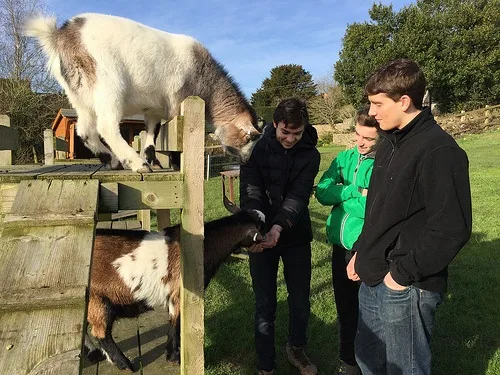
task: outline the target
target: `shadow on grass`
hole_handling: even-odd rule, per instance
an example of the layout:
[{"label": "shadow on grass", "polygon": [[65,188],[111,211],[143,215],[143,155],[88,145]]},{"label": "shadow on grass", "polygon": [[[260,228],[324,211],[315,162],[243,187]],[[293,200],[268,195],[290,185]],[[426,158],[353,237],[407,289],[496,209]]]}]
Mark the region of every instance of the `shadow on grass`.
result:
[{"label": "shadow on grass", "polygon": [[449,271],[449,286],[445,301],[438,309],[432,342],[433,362],[433,374],[439,375],[462,374],[500,374],[500,363],[497,356],[495,364],[492,360],[500,347],[500,321],[499,317],[500,305],[499,285],[500,281],[500,238],[490,241],[486,240],[484,234],[475,232],[472,236],[468,244],[458,255],[451,265]]},{"label": "shadow on grass", "polygon": [[[255,303],[249,275],[248,262],[243,262],[239,265],[231,264],[221,268],[216,278],[217,290],[224,290],[224,300],[229,301],[224,308],[207,314],[205,321],[205,366],[209,374],[225,374],[252,375],[256,373],[257,360],[254,343],[254,309]],[[315,285],[313,279],[311,293],[311,315],[309,323],[307,352],[323,374],[333,374],[338,358],[338,337],[335,308],[331,291],[331,284],[326,282]],[[277,375],[299,374],[286,360],[284,352],[284,346],[286,342],[288,333],[288,305],[286,299],[286,287],[281,277],[282,269],[280,267],[278,281],[278,304],[276,318],[276,347]],[[319,316],[313,311],[324,311],[326,308],[328,317]],[[207,298],[215,298],[215,290],[208,290]],[[330,298],[326,302],[323,298]]]}]

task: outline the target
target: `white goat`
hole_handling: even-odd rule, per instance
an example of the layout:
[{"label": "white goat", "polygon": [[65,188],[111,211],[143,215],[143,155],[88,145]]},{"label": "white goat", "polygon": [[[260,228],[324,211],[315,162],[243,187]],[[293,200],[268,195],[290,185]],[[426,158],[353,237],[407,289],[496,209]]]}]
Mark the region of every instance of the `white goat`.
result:
[{"label": "white goat", "polygon": [[[29,20],[25,27],[25,34],[37,38],[48,59],[49,70],[66,92],[78,115],[77,132],[87,147],[113,168],[125,167],[140,172],[151,171],[149,165],[155,161],[154,142],[155,127],[161,119],[170,119],[179,114],[180,104],[187,96],[196,95],[205,101],[207,122],[215,126],[215,133],[227,152],[239,157],[244,161],[249,157],[254,144],[261,135],[255,127],[257,120],[255,113],[233,80],[222,67],[198,41],[188,36],[164,32],[124,18],[106,15],[88,13],[78,15],[67,21],[58,30],[55,18],[39,17]],[[147,127],[147,135],[145,147],[146,164],[120,135],[119,123],[123,116],[144,113]],[[99,136],[107,143],[109,149],[100,141]]]}]

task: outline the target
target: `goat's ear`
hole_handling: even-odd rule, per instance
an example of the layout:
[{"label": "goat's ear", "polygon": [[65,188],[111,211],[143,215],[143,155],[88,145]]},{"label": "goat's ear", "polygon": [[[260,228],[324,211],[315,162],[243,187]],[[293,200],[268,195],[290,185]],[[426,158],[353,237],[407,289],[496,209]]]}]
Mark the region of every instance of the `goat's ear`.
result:
[{"label": "goat's ear", "polygon": [[235,203],[234,203],[229,200],[225,194],[224,195],[223,200],[225,208],[231,213],[233,214],[241,210],[240,209]]}]

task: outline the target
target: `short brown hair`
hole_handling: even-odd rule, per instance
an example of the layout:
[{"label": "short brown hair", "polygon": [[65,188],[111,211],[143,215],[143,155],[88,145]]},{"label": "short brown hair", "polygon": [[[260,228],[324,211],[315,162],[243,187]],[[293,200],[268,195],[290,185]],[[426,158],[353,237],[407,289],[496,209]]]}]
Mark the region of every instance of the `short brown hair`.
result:
[{"label": "short brown hair", "polygon": [[379,129],[379,124],[375,117],[369,115],[369,111],[370,107],[371,106],[367,105],[357,111],[355,118],[355,122],[356,124],[360,124],[361,126],[372,127]]},{"label": "short brown hair", "polygon": [[302,126],[306,127],[309,123],[309,117],[307,109],[305,102],[297,98],[290,98],[284,100],[280,102],[274,112],[273,119],[275,124],[284,123],[285,127],[289,127],[294,129]]},{"label": "short brown hair", "polygon": [[418,64],[412,60],[403,58],[391,61],[377,69],[369,78],[365,87],[365,93],[368,95],[375,95],[381,93],[385,94],[394,101],[398,101],[403,95],[408,95],[411,99],[414,106],[418,109],[422,109],[422,103],[425,92],[426,81],[423,73]]}]

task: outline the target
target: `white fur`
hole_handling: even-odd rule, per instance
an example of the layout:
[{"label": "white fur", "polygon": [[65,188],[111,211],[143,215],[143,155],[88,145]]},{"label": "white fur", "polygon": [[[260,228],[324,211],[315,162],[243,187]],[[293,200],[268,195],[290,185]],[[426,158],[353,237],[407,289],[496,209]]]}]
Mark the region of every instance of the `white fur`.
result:
[{"label": "white fur", "polygon": [[[135,299],[138,301],[144,300],[150,307],[162,306],[166,308],[169,298],[171,292],[169,284],[165,284],[162,279],[166,274],[168,263],[168,246],[165,242],[165,238],[162,233],[148,233],[144,238],[139,246],[131,253],[125,255],[115,260],[113,264],[123,281],[130,289]],[[153,268],[154,261],[156,261],[156,269]]]},{"label": "white fur", "polygon": [[[87,139],[86,146],[96,154],[105,153],[115,156],[111,162],[111,167],[116,167],[120,162],[127,168],[137,171],[143,172],[149,169],[142,158],[134,151],[120,135],[119,124],[122,117],[127,115],[144,114],[147,125],[147,134],[145,148],[153,144],[154,125],[162,119],[170,119],[178,114],[180,105],[177,95],[192,70],[195,63],[192,47],[198,42],[190,36],[169,33],[149,27],[125,18],[91,13],[74,16],[86,19],[80,33],[81,43],[88,54],[96,61],[96,80],[95,85],[83,78],[79,89],[71,88],[61,74],[60,55],[56,41],[57,28],[55,18],[46,18],[40,17],[29,21],[25,28],[26,35],[37,37],[48,58],[49,69],[64,89],[78,114],[77,132],[80,137]],[[255,130],[250,121],[238,127],[249,134]],[[254,142],[250,142],[242,151],[242,155],[250,155]],[[112,152],[100,141],[99,135],[105,140]]]}]

